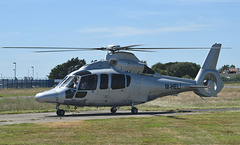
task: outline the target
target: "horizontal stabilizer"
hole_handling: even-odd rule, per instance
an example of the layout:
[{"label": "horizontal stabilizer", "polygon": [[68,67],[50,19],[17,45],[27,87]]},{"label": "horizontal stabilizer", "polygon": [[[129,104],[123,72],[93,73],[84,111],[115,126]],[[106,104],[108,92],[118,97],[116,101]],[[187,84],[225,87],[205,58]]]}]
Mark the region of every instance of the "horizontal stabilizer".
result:
[{"label": "horizontal stabilizer", "polygon": [[207,88],[207,86],[201,85],[192,85],[194,86],[190,86],[190,88]]}]

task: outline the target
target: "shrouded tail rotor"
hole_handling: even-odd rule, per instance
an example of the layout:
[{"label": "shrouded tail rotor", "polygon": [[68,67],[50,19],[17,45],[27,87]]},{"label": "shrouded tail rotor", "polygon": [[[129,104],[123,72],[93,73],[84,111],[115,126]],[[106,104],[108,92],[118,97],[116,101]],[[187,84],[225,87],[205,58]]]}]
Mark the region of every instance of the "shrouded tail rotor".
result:
[{"label": "shrouded tail rotor", "polygon": [[201,69],[197,78],[197,84],[200,85],[206,86],[206,88],[199,88],[195,91],[194,92],[198,95],[204,97],[216,97],[219,92],[220,92],[223,87],[223,83],[219,74],[216,70],[205,70]]}]

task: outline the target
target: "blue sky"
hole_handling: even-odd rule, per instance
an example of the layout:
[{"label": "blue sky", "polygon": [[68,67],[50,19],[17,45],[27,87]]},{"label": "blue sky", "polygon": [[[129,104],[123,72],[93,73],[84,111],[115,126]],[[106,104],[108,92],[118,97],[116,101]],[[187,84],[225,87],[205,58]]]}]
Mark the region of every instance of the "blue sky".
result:
[{"label": "blue sky", "polygon": [[[223,44],[223,47],[231,47],[232,49],[226,49],[221,51],[217,68],[219,68],[225,64],[233,64],[237,67],[240,67],[240,60],[239,56],[240,52],[239,46],[240,38],[240,0],[171,0],[167,1],[155,0],[89,0],[87,1],[81,0],[0,0],[0,47],[7,46],[51,46],[74,47],[99,47],[106,46],[110,44],[118,44],[122,46],[136,44],[144,44],[144,47],[209,47],[216,42]],[[38,73],[38,78],[45,78],[53,67],[64,62],[73,57],[78,57],[86,60],[88,64],[94,59],[100,60],[105,58],[106,52],[90,51],[58,53],[34,53],[30,50],[26,50],[4,49],[0,48],[1,52],[0,61],[0,71],[1,77],[13,77],[14,62],[17,62],[17,77],[29,76],[33,76],[31,66],[34,66],[35,78]],[[145,53],[136,51],[135,55],[141,60],[147,60],[148,65],[151,66],[158,62],[167,63],[165,62],[185,61],[194,62],[201,65],[209,50],[159,50],[155,53],[149,52]]]}]

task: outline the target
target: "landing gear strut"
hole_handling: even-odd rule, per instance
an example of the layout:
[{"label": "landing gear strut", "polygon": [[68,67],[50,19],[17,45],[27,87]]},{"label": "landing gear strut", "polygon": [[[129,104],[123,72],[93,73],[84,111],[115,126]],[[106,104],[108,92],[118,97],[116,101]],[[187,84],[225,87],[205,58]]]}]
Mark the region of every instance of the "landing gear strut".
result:
[{"label": "landing gear strut", "polygon": [[57,110],[56,113],[58,116],[64,116],[65,115],[65,111],[63,109],[59,109],[60,105],[61,104],[57,104],[56,107]]},{"label": "landing gear strut", "polygon": [[137,114],[138,112],[138,110],[135,106],[134,108],[134,103],[132,103],[132,107],[131,112],[133,114]]},{"label": "landing gear strut", "polygon": [[111,113],[116,113],[117,112],[117,108],[115,107],[113,107],[110,109]]}]

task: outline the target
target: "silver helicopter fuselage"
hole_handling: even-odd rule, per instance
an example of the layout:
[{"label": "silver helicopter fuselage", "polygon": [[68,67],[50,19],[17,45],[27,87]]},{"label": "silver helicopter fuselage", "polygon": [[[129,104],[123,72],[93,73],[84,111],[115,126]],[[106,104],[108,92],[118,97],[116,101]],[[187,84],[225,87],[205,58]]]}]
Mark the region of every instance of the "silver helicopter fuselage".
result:
[{"label": "silver helicopter fuselage", "polygon": [[216,96],[217,94],[223,87],[222,81],[218,73],[215,68],[220,50],[221,44],[214,44],[211,49],[206,59],[195,80],[174,77],[161,75],[152,70],[145,64],[140,62],[134,54],[125,52],[116,52],[107,54],[106,60],[98,61],[84,66],[68,75],[54,88],[48,91],[39,93],[35,96],[35,99],[40,102],[52,103],[65,105],[82,106],[108,106],[112,107],[125,106],[131,106],[147,102],[163,96],[172,95],[187,91],[193,91],[197,94],[204,97],[209,97]]}]

